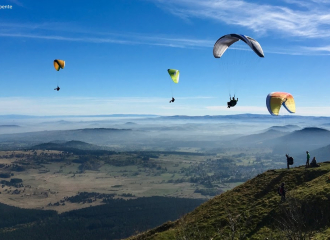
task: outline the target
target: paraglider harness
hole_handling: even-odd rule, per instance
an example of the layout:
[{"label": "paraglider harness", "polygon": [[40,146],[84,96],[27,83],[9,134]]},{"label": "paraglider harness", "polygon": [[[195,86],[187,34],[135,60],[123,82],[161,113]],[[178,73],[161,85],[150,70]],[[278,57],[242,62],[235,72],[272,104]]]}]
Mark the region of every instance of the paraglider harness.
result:
[{"label": "paraglider harness", "polygon": [[289,165],[293,165],[294,164],[294,160],[293,157],[291,157],[287,155],[287,160]]},{"label": "paraglider harness", "polygon": [[231,96],[230,95],[230,100],[231,101],[227,102],[228,107],[227,108],[233,107],[237,104],[238,98],[235,100],[235,94],[234,96],[231,100]]},{"label": "paraglider harness", "polygon": [[55,88],[53,89],[59,91],[60,89],[60,87],[58,86]]},{"label": "paraglider harness", "polygon": [[172,97],[172,99],[168,102],[170,103],[175,101],[174,97]]}]

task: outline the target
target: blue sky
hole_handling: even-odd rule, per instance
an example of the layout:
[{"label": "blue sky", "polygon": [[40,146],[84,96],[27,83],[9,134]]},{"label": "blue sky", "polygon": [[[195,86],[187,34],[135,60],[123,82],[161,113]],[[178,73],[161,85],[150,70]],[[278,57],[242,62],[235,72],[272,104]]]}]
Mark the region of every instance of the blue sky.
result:
[{"label": "blue sky", "polygon": [[[63,115],[115,114],[204,115],[214,115],[248,113],[268,114],[264,101],[268,93],[275,91],[289,92],[295,97],[298,115],[330,116],[329,76],[330,44],[330,2],[323,0],[302,1],[298,0],[249,1],[237,0],[106,0],[92,1],[76,0],[51,2],[47,1],[0,0],[0,5],[11,5],[13,9],[0,9],[0,38],[1,48],[0,63],[1,67],[0,114]],[[240,33],[254,38],[261,44],[266,58],[260,59],[242,43],[238,43],[220,59],[215,59],[212,53],[213,45],[218,38],[229,33]],[[167,73],[168,68],[179,69],[181,73],[179,85],[171,84],[176,101],[173,105],[168,103],[172,95],[170,78]],[[226,109],[226,103],[230,93],[234,94],[240,99],[236,108]],[[55,71],[52,64],[54,59],[64,59],[67,67],[59,72]],[[59,92],[53,90],[58,81],[61,88]],[[288,114],[282,109],[280,114]]]}]

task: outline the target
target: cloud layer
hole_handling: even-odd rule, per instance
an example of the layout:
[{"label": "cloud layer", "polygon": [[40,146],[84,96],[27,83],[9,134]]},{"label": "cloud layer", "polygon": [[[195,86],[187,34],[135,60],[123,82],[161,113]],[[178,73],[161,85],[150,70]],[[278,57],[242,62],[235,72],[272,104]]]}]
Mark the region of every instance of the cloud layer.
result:
[{"label": "cloud layer", "polygon": [[[207,102],[211,97],[195,97],[177,98],[176,104],[168,104],[169,99],[161,98],[139,98],[135,97],[127,98],[111,98],[89,97],[68,97],[46,98],[11,97],[2,97],[0,100],[0,111],[2,115],[13,114],[17,114],[43,116],[80,115],[93,115],[116,114],[146,114],[165,115],[169,116],[174,115],[188,115],[192,116],[205,115],[223,115],[248,113],[255,114],[268,114],[266,107],[260,106],[239,106],[229,109],[225,106],[208,106]],[[300,107],[295,115],[316,116],[330,116],[330,107]],[[285,111],[281,111],[281,115],[290,115]],[[198,100],[195,104],[191,104],[193,100]]]}]

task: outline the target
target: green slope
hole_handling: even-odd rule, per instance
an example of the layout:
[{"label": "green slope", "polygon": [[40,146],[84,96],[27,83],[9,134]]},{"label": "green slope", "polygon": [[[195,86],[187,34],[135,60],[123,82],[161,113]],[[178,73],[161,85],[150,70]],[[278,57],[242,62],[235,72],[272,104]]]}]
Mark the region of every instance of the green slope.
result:
[{"label": "green slope", "polygon": [[[267,239],[309,239],[308,236],[314,236],[314,239],[329,239],[330,231],[328,228],[330,225],[330,183],[329,178],[330,166],[330,162],[321,163],[321,167],[305,169],[303,166],[289,169],[270,170],[260,175],[233,189],[213,198],[182,218],[174,222],[169,222],[157,228],[128,239],[133,240],[145,240],[149,239],[160,240],[171,239],[176,240],[183,239]],[[285,182],[287,193],[287,198],[285,202],[281,202],[280,197],[277,193],[277,189],[281,182]]]}]

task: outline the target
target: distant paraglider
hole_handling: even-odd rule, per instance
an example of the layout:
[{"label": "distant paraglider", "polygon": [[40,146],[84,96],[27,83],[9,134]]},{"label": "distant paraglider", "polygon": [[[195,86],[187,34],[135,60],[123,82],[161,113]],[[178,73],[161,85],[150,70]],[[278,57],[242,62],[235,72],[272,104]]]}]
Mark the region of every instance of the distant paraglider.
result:
[{"label": "distant paraglider", "polygon": [[279,115],[279,113],[281,106],[284,106],[286,110],[290,113],[295,113],[296,110],[295,103],[293,96],[289,93],[281,92],[273,92],[269,94],[268,95],[266,99],[266,105],[268,110],[271,115]]},{"label": "distant paraglider", "polygon": [[[55,59],[53,62],[55,70],[58,71],[60,71],[60,69],[64,69],[65,65],[65,61],[63,60]],[[59,85],[58,87],[59,83],[59,80],[58,79],[57,85],[57,87],[53,89],[59,91],[60,89]]]},{"label": "distant paraglider", "polygon": [[[180,73],[179,70],[173,69],[168,69],[168,72],[172,80],[175,84],[178,84],[179,82]],[[171,83],[172,99],[168,102],[171,103],[175,101],[175,98],[173,96],[172,83]]]},{"label": "distant paraglider", "polygon": [[56,71],[59,71],[60,69],[64,69],[65,65],[65,61],[64,60],[60,60],[56,59],[54,61],[54,67]]}]

